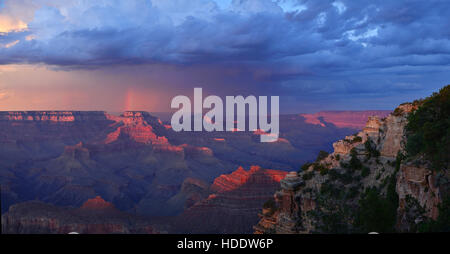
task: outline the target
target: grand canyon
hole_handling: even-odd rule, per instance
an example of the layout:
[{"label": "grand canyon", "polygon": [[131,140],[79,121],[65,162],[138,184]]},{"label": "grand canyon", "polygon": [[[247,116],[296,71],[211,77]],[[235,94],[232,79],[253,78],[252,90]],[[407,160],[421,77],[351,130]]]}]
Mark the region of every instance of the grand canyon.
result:
[{"label": "grand canyon", "polygon": [[[392,111],[328,111],[311,114],[282,115],[280,119],[281,131],[279,140],[271,143],[261,143],[258,136],[263,132],[174,132],[168,122],[143,111],[127,111],[118,115],[97,111],[16,111],[0,112],[1,137],[0,141],[2,228],[3,233],[68,233],[73,232],[89,234],[106,233],[204,233],[213,234],[332,233],[391,232],[421,232],[446,230],[447,224],[447,195],[449,191],[448,158],[448,141],[441,133],[430,138],[443,141],[418,140],[421,129],[436,125],[434,132],[449,131],[441,126],[446,124],[450,85],[428,98],[402,104]],[[440,143],[429,156],[424,148]]]},{"label": "grand canyon", "polygon": [[[313,159],[319,150],[330,150],[332,144],[337,138],[352,134],[361,128],[367,115],[387,116],[390,111],[324,112],[317,114],[282,115],[280,119],[281,130],[280,139],[272,143],[260,143],[257,132],[237,132],[185,133],[172,131],[169,123],[147,113],[130,111],[115,115],[104,112],[44,111],[0,112],[1,138],[1,196],[4,232],[33,232],[36,223],[25,218],[40,218],[44,214],[50,214],[46,220],[56,221],[59,227],[44,225],[35,232],[64,232],[74,229],[66,225],[75,223],[66,221],[64,213],[72,214],[81,211],[84,203],[97,197],[108,202],[118,211],[132,217],[144,217],[152,222],[152,232],[241,233],[251,233],[253,225],[257,223],[257,215],[261,207],[273,194],[288,171],[298,170],[300,165]],[[143,232],[136,227],[121,227],[121,232]],[[82,232],[100,232],[89,227]],[[117,221],[116,213],[111,213],[111,220]],[[207,218],[209,227],[199,222]],[[83,221],[87,216],[80,215],[79,221]],[[111,232],[109,228],[103,232]]]},{"label": "grand canyon", "polygon": [[[304,250],[297,240],[304,237],[319,240],[310,242],[318,252],[321,246],[337,247],[312,234],[380,234],[380,238],[392,236],[384,233],[421,233],[450,232],[450,71],[450,1],[434,0],[359,1],[343,0],[60,0],[0,0],[0,187],[1,234],[82,234],[81,238],[97,237],[88,234],[164,234],[143,237],[171,241],[179,235],[185,240],[180,247],[156,240],[151,243],[166,248],[186,249],[188,235],[201,234],[210,239],[236,234],[274,244],[269,251],[281,251],[282,247]],[[311,234],[292,238],[265,234]],[[358,236],[352,236],[344,246],[348,252]],[[406,245],[392,234],[396,245],[404,252]],[[430,247],[421,240],[410,242]]]}]

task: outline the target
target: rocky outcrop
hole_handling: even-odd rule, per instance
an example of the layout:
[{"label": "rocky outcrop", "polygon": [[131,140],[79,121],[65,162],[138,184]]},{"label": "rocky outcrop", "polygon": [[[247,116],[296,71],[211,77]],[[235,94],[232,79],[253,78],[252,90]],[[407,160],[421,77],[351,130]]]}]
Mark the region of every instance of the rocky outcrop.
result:
[{"label": "rocky outcrop", "polygon": [[399,150],[403,148],[405,135],[405,127],[407,123],[407,116],[409,113],[417,108],[411,104],[403,104],[398,107],[394,113],[387,117],[384,123],[383,134],[382,132],[381,137],[384,141],[381,145],[380,151],[383,156],[391,157],[395,157]]},{"label": "rocky outcrop", "polygon": [[281,190],[275,193],[275,205],[271,213],[264,209],[260,215],[261,219],[254,229],[254,233],[290,233],[335,232],[336,228],[330,228],[324,218],[339,217],[345,232],[355,232],[352,215],[358,208],[358,204],[363,192],[370,188],[375,188],[381,195],[385,195],[394,188],[398,196],[397,223],[396,229],[402,232],[411,230],[411,224],[417,224],[425,218],[437,219],[438,205],[442,200],[439,189],[436,185],[436,173],[432,173],[427,163],[420,159],[400,163],[398,155],[404,153],[405,138],[405,129],[408,114],[417,109],[417,105],[409,104],[402,104],[392,113],[383,119],[373,116],[369,117],[366,125],[361,132],[347,137],[333,144],[334,152],[310,165],[307,169],[297,175],[293,173],[281,181]]},{"label": "rocky outcrop", "polygon": [[302,210],[299,203],[296,199],[298,198],[296,192],[305,182],[298,176],[296,172],[290,172],[281,182],[281,190],[276,192],[274,196],[275,201],[278,206],[275,216],[274,207],[270,207],[264,208],[262,212],[259,216],[261,219],[259,223],[254,227],[254,231],[256,234],[275,233],[286,234],[298,232],[298,222],[301,218],[299,217]]},{"label": "rocky outcrop", "polygon": [[210,187],[211,194],[207,198],[202,200],[189,208],[176,220],[174,227],[176,231],[186,233],[248,233],[252,232],[252,227],[258,220],[258,212],[260,207],[268,200],[272,199],[273,193],[279,186],[279,182],[288,172],[264,169],[258,166],[252,166],[249,170],[245,170],[241,167],[230,174],[218,177]]},{"label": "rocky outcrop", "polygon": [[378,134],[381,126],[382,125],[380,120],[379,117],[375,116],[369,116],[366,125],[363,129],[363,133],[367,134],[368,135],[372,135],[370,134],[376,135]]},{"label": "rocky outcrop", "polygon": [[397,181],[396,188],[399,198],[399,203],[396,226],[399,231],[406,232],[410,232],[414,230],[415,225],[429,218],[436,220],[439,214],[438,206],[442,200],[440,189],[436,182],[438,178],[437,174],[429,169],[429,165],[423,163],[419,160],[407,162],[401,165]]},{"label": "rocky outcrop", "polygon": [[82,234],[89,234],[146,233],[158,233],[146,218],[137,216],[121,212],[114,208],[111,203],[104,201],[100,196],[85,202],[85,204],[80,208],[58,207],[37,201],[33,201],[12,205],[7,213],[2,215],[2,234],[67,234],[72,232],[76,232]]}]

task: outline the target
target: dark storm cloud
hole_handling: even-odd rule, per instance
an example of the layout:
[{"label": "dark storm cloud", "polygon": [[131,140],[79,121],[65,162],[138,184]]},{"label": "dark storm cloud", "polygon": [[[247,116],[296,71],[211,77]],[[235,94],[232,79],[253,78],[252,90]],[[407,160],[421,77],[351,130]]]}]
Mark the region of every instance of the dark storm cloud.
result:
[{"label": "dark storm cloud", "polygon": [[[273,3],[269,0],[248,1],[234,1],[229,9],[220,9],[216,6],[206,13],[189,13],[175,22],[170,8],[146,1],[133,1],[116,5],[115,1],[93,3],[88,1],[73,5],[73,1],[68,1],[67,6],[57,7],[44,6],[36,10],[34,19],[28,24],[30,34],[35,34],[35,40],[28,41],[23,38],[14,48],[2,49],[2,55],[18,57],[16,61],[39,62],[54,64],[92,65],[97,63],[103,65],[133,62],[143,63],[154,62],[178,63],[182,64],[259,61],[263,62],[282,61],[294,64],[304,56],[308,61],[310,56],[317,58],[314,62],[325,63],[321,67],[338,68],[350,58],[354,58],[355,62],[370,60],[370,64],[376,65],[387,57],[407,57],[413,54],[422,55],[435,55],[437,60],[446,61],[438,55],[450,54],[449,37],[449,4],[444,1],[301,1],[297,3],[305,8],[301,11],[284,11],[274,3],[256,9],[257,3]],[[19,35],[15,32],[2,35],[1,40],[11,40]],[[199,2],[215,4],[211,1],[188,1],[198,8],[202,8]],[[336,8],[338,2],[342,9]],[[418,58],[419,64],[424,60]]]},{"label": "dark storm cloud", "polygon": [[[26,31],[14,31],[0,35],[1,46],[19,40],[14,46],[0,48],[0,63],[43,63],[67,69],[76,68],[103,68],[114,65],[153,64],[173,65],[178,67],[189,66],[239,69],[241,78],[250,87],[257,87],[256,83],[279,93],[291,94],[295,92],[309,93],[358,94],[380,93],[381,88],[394,92],[427,88],[417,84],[427,80],[426,74],[430,67],[439,70],[433,80],[443,83],[448,77],[448,67],[450,63],[450,3],[446,1],[417,1],[413,0],[393,1],[343,0],[339,1],[287,0],[233,0],[229,6],[222,3],[208,0],[174,1],[153,0],[117,1],[84,1],[68,0],[37,7]],[[236,77],[221,77],[217,79],[225,80],[236,81]],[[32,39],[24,38],[31,35]]]}]

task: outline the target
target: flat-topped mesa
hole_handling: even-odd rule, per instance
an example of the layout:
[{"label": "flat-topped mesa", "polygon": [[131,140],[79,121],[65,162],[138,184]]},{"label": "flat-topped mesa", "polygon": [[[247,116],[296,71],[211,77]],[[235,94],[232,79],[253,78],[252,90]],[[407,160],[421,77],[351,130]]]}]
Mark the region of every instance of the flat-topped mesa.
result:
[{"label": "flat-topped mesa", "polygon": [[0,121],[38,121],[61,122],[68,122],[85,121],[89,121],[108,120],[106,112],[102,111],[0,111]]},{"label": "flat-topped mesa", "polygon": [[[44,149],[44,146],[32,148],[33,150],[37,149],[36,151],[40,149],[44,154],[48,152],[54,155],[61,153],[61,145],[73,145],[79,142],[88,143],[98,140],[105,132],[110,129],[110,125],[115,123],[113,120],[109,119],[109,115],[102,111],[0,111],[0,129],[2,132],[0,135],[0,143],[7,144],[14,146],[21,142],[27,145],[30,143],[45,143],[49,146]],[[29,154],[37,154],[33,152]]]}]

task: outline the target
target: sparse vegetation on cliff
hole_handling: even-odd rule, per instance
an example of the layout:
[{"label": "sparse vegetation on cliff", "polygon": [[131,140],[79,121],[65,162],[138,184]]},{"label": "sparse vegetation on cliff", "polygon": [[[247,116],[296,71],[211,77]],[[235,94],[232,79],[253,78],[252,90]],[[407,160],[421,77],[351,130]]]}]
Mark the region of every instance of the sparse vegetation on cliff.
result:
[{"label": "sparse vegetation on cliff", "polygon": [[420,154],[424,154],[428,160],[432,161],[432,168],[438,171],[444,169],[448,169],[450,161],[450,85],[447,85],[438,92],[440,93],[435,93],[431,96],[419,102],[414,102],[421,106],[414,112],[409,115],[406,128],[407,132],[407,140],[406,149],[408,156],[412,157]]},{"label": "sparse vegetation on cliff", "polygon": [[306,163],[301,166],[299,171],[298,172],[298,173],[307,171],[308,169],[312,164],[313,163],[308,163],[310,162]]},{"label": "sparse vegetation on cliff", "polygon": [[345,139],[344,141],[348,142],[348,143],[352,144],[360,142],[362,142],[362,138],[360,136],[356,136],[351,140]]},{"label": "sparse vegetation on cliff", "polygon": [[363,194],[361,199],[359,201],[359,207],[356,213],[355,220],[354,224],[358,231],[364,233],[373,232],[371,231],[387,233],[390,232],[395,232],[396,213],[397,205],[394,201],[389,198],[383,196],[377,188],[368,188]]},{"label": "sparse vegetation on cliff", "polygon": [[305,181],[312,179],[314,175],[314,171],[309,171],[311,172],[306,172],[302,175],[302,179]]},{"label": "sparse vegetation on cliff", "polygon": [[351,158],[348,165],[348,168],[354,170],[358,170],[362,169],[362,165],[363,166],[357,155],[356,149],[353,148],[350,153]]},{"label": "sparse vegetation on cliff", "polygon": [[268,210],[269,215],[270,214],[273,214],[275,212],[276,208],[276,204],[274,200],[272,199],[267,200],[263,205],[263,208]]},{"label": "sparse vegetation on cliff", "polygon": [[328,152],[322,150],[320,151],[319,152],[319,153],[317,157],[316,162],[319,162],[327,157],[329,154]]},{"label": "sparse vegetation on cliff", "polygon": [[374,158],[376,158],[380,156],[380,152],[376,149],[376,145],[375,144],[372,140],[369,139],[364,143],[367,154],[366,153],[366,158],[369,159],[373,157]]},{"label": "sparse vegetation on cliff", "polygon": [[436,221],[429,219],[424,221],[418,225],[418,232],[450,232],[450,196],[447,196],[439,206],[439,215]]}]

